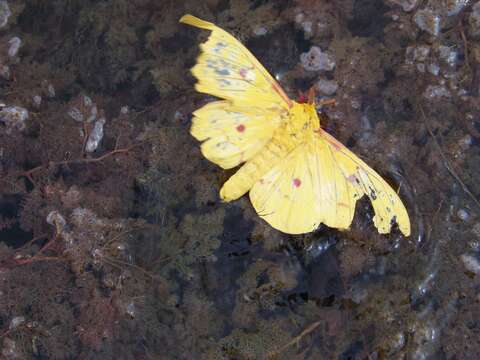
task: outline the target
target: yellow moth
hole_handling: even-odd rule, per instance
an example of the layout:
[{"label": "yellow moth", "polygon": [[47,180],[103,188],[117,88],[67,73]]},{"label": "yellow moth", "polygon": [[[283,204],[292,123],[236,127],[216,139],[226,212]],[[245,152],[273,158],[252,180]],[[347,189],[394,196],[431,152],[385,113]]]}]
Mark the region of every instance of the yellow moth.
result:
[{"label": "yellow moth", "polygon": [[196,90],[224,99],[209,103],[194,112],[191,134],[202,143],[201,150],[206,158],[225,169],[229,169],[243,164],[240,168],[221,188],[220,195],[224,201],[232,201],[249,192],[250,200],[259,216],[275,228],[288,234],[298,234],[311,232],[323,224],[333,228],[346,229],[350,227],[354,215],[356,202],[365,195],[369,197],[375,211],[374,224],[381,234],[389,233],[393,224],[397,223],[404,236],[410,236],[410,221],[405,207],[397,194],[380,175],[333,137],[322,129],[314,104],[297,103],[289,98],[280,86],[251,53],[241,43],[228,33],[213,24],[190,15],[184,15],[180,22],[212,31],[208,40],[200,46],[202,51],[192,72],[197,79]]}]

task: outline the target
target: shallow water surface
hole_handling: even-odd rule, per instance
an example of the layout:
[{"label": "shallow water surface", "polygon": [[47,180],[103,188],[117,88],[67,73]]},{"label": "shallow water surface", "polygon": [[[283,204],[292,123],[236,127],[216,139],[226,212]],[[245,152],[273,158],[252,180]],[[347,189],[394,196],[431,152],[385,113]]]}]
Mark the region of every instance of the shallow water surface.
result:
[{"label": "shallow water surface", "polygon": [[[477,180],[480,166],[479,69],[480,1],[361,0],[199,1],[110,0],[104,1],[1,1],[0,13],[0,347],[4,359],[476,359],[480,350],[479,324],[480,224],[478,217],[480,186]],[[189,133],[192,112],[214,98],[196,92],[190,70],[208,33],[177,23],[186,12],[216,23],[242,41],[277,80],[293,100],[314,85],[318,102],[335,98],[335,105],[322,106],[322,126],[380,173],[398,191],[410,214],[413,235],[405,239],[396,228],[389,235],[379,235],[372,224],[373,210],[367,199],[358,202],[351,230],[340,231],[323,226],[307,235],[287,235],[276,231],[257,216],[247,196],[231,203],[221,203],[217,191],[235,170],[223,170],[202,157],[198,143]],[[321,59],[306,55],[314,46],[324,55]]]}]

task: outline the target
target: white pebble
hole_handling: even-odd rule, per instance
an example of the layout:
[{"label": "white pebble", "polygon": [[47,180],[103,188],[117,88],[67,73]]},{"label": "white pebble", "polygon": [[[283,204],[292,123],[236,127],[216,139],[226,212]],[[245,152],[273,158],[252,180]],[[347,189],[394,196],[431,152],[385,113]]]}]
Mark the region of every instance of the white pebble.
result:
[{"label": "white pebble", "polygon": [[428,70],[432,75],[437,76],[439,75],[440,69],[439,65],[436,63],[430,63],[428,66]]},{"label": "white pebble", "polygon": [[55,97],[56,93],[54,88],[52,84],[48,84],[47,91],[48,98],[49,97],[51,98]]},{"label": "white pebble", "polygon": [[419,45],[414,49],[413,54],[414,60],[422,62],[426,60],[430,52],[430,47],[426,45]]},{"label": "white pebble", "polygon": [[310,71],[329,71],[333,70],[336,64],[334,59],[329,53],[323,52],[320,48],[316,46],[312,46],[307,53],[303,53],[300,57],[301,63],[305,70]]},{"label": "white pebble", "polygon": [[302,13],[298,13],[295,17],[295,22],[297,23],[301,23],[304,19],[304,14]]},{"label": "white pebble", "polygon": [[402,7],[402,8],[405,12],[409,12],[413,10],[417,5],[419,0],[390,0],[390,2],[391,2],[398,5]]},{"label": "white pebble", "polygon": [[0,2],[0,29],[6,26],[8,22],[8,20],[11,15],[12,14],[8,4],[7,1],[3,0],[1,1]]},{"label": "white pebble", "polygon": [[257,36],[263,36],[267,34],[268,33],[268,29],[266,27],[262,26],[258,27],[256,27],[253,32]]},{"label": "white pebble", "polygon": [[329,96],[335,94],[338,89],[338,84],[335,80],[320,79],[316,84],[316,88],[321,94]]},{"label": "white pebble", "polygon": [[83,122],[84,118],[83,114],[78,108],[74,107],[75,108],[70,109],[67,114],[73,119],[76,121],[81,122]]},{"label": "white pebble", "polygon": [[89,107],[91,107],[93,105],[93,101],[92,100],[89,96],[85,95],[84,94],[83,99],[84,106]]},{"label": "white pebble", "polygon": [[0,112],[0,122],[2,122],[6,125],[7,129],[7,133],[10,133],[12,129],[16,129],[20,131],[24,130],[26,126],[26,121],[28,118],[28,111],[24,108],[16,106],[10,106],[3,108]]},{"label": "white pebble", "polygon": [[459,13],[467,6],[470,1],[471,0],[446,0],[447,15],[449,16],[453,16],[458,14]]},{"label": "white pebble", "polygon": [[131,302],[126,306],[126,310],[127,314],[133,318],[137,317],[136,316],[136,308],[134,303],[132,302]]},{"label": "white pebble", "polygon": [[312,25],[313,25],[311,21],[306,21],[302,23],[302,27],[304,32],[308,35],[310,35],[312,32]]},{"label": "white pebble", "polygon": [[457,217],[463,221],[468,221],[470,218],[470,213],[465,209],[459,209],[457,212]]},{"label": "white pebble", "polygon": [[469,22],[470,31],[471,35],[476,36],[480,35],[480,2],[478,2],[473,6],[468,20]]},{"label": "white pebble", "polygon": [[425,31],[434,36],[438,36],[441,28],[440,23],[441,25],[441,17],[437,13],[430,9],[421,9],[423,10],[418,10],[414,16],[414,20],[417,25],[421,30]]},{"label": "white pebble", "polygon": [[461,259],[466,269],[476,274],[480,274],[480,263],[476,257],[469,254],[461,254]]},{"label": "white pebble", "polygon": [[450,67],[454,67],[456,65],[457,61],[458,55],[457,51],[456,51],[450,47],[446,46],[440,46],[439,49],[439,54],[440,58],[446,62]]},{"label": "white pebble", "polygon": [[34,95],[33,98],[33,102],[36,107],[39,107],[40,106],[42,101],[42,97],[39,95]]},{"label": "white pebble", "polygon": [[445,86],[441,85],[429,85],[425,91],[424,93],[424,97],[431,100],[441,98],[449,98],[451,95],[449,91]]},{"label": "white pebble", "polygon": [[95,121],[98,113],[98,111],[97,107],[94,103],[90,110],[90,116],[85,121],[89,123]]},{"label": "white pebble", "polygon": [[15,329],[16,328],[25,322],[25,317],[21,316],[15,316],[11,321],[9,326],[9,330]]},{"label": "white pebble", "polygon": [[46,221],[47,223],[56,227],[57,231],[61,232],[65,229],[66,225],[67,224],[65,218],[56,210],[52,210],[47,216]]},{"label": "white pebble", "polygon": [[104,129],[103,129],[105,122],[105,120],[106,119],[102,118],[95,122],[95,123],[94,127],[89,136],[86,144],[85,149],[88,152],[94,152],[98,147],[98,146],[102,139],[104,134]]},{"label": "white pebble", "polygon": [[18,52],[22,42],[20,38],[18,37],[13,37],[7,42],[9,43],[8,56],[10,57],[14,57],[16,56]]}]

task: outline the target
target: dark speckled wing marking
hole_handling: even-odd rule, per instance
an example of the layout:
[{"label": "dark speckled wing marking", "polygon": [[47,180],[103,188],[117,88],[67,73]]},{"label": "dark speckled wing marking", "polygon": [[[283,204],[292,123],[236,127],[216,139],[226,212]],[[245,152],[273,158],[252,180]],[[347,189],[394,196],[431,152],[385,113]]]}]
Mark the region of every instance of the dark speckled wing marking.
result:
[{"label": "dark speckled wing marking", "polygon": [[410,221],[406,209],[398,195],[384,179],[364,162],[329,134],[320,129],[319,136],[327,142],[333,151],[334,159],[340,167],[348,183],[355,201],[364,195],[368,196],[373,206],[375,213],[374,224],[378,229],[380,233],[389,233],[391,229],[392,224],[396,222],[404,235],[409,236],[411,231],[410,226]]},{"label": "dark speckled wing marking", "polygon": [[228,33],[213,24],[190,15],[185,15],[179,21],[204,29],[211,30],[211,34],[206,42],[201,45],[202,52],[198,58],[197,63],[191,71],[198,80],[196,87],[198,91],[210,94],[230,101],[238,105],[254,105],[271,109],[275,107],[286,109],[292,107],[292,102],[274,79],[250,52],[241,43]]}]

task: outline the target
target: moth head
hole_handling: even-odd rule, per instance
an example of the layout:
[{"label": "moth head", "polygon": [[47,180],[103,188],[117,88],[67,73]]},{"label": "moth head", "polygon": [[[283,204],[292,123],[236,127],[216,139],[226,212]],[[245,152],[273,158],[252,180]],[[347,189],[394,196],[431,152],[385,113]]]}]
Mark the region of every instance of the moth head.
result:
[{"label": "moth head", "polygon": [[[320,126],[320,120],[317,111],[316,106],[314,102],[312,103],[307,103],[300,104],[302,107],[304,116],[300,118],[300,122],[303,122],[302,128],[305,130],[307,129],[312,130],[318,130]],[[307,120],[306,122],[304,121]]]},{"label": "moth head", "polygon": [[302,92],[304,91],[299,91],[298,102],[303,104],[307,104],[314,105],[315,103],[315,90],[314,85],[307,90],[308,91]]}]

